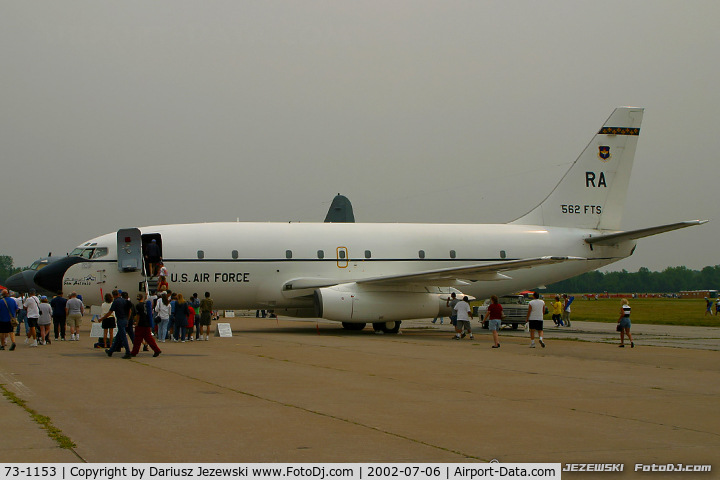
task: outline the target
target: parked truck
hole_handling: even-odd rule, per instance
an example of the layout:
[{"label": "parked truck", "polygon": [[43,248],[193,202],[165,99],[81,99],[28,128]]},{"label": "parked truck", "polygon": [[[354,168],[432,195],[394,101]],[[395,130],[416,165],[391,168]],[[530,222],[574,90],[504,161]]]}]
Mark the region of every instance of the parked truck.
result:
[{"label": "parked truck", "polygon": [[[506,295],[498,297],[499,301],[503,308],[504,317],[501,322],[502,325],[510,325],[512,329],[516,329],[521,325],[525,325],[529,306],[524,295],[518,294],[516,295]],[[488,328],[488,321],[485,317],[487,312],[487,309],[491,302],[488,298],[482,305],[477,307],[476,316],[481,321],[483,330]]]}]

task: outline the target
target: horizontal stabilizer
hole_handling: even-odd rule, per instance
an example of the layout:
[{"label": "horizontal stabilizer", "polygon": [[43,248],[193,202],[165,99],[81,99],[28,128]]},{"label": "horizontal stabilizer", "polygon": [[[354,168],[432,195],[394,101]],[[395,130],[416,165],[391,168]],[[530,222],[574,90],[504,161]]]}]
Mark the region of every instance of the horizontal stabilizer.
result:
[{"label": "horizontal stabilizer", "polygon": [[585,242],[592,245],[616,245],[623,242],[633,240],[671,231],[687,227],[699,225],[707,223],[707,220],[694,220],[647,228],[635,230],[588,237]]}]

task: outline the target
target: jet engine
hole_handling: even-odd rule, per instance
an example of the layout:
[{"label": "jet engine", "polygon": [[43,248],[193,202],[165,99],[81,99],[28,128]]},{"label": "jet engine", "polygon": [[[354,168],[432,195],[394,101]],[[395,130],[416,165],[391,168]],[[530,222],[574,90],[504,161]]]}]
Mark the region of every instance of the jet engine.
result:
[{"label": "jet engine", "polygon": [[425,292],[404,292],[368,291],[351,284],[346,284],[332,287],[316,289],[314,293],[315,312],[317,317],[341,322],[358,323],[373,322],[371,323],[398,321],[416,318],[433,318],[438,316],[441,301],[438,294]]}]

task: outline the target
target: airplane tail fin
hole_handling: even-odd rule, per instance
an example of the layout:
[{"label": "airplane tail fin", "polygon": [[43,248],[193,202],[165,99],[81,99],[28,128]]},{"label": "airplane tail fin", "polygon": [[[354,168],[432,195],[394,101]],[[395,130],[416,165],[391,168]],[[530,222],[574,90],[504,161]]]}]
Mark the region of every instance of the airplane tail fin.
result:
[{"label": "airplane tail fin", "polygon": [[552,191],[536,208],[510,223],[519,224],[585,228],[608,230],[619,230],[644,109],[635,107],[617,107],[599,131]]}]

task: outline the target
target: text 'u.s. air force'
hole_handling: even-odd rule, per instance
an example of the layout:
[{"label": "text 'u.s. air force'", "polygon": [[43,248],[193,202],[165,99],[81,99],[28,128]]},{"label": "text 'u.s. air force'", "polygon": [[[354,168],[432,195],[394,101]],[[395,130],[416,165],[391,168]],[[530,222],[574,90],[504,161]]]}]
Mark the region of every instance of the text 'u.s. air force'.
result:
[{"label": "text 'u.s. air force'", "polygon": [[172,273],[169,280],[173,283],[208,283],[212,282],[217,283],[246,283],[250,282],[250,273],[246,272],[203,272],[192,274],[184,273]]}]

